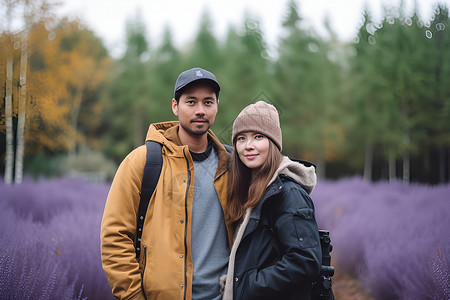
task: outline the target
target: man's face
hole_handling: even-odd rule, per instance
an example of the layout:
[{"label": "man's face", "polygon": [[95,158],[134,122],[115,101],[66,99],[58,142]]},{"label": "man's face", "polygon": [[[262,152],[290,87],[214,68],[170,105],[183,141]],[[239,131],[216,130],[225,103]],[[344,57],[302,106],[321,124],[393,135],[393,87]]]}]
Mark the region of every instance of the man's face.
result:
[{"label": "man's face", "polygon": [[181,127],[180,130],[184,130],[188,135],[199,136],[205,134],[214,122],[216,114],[218,110],[218,101],[214,89],[208,85],[202,84],[195,84],[195,83],[185,88],[178,103],[174,98],[172,101],[172,108],[173,112],[178,118]]}]

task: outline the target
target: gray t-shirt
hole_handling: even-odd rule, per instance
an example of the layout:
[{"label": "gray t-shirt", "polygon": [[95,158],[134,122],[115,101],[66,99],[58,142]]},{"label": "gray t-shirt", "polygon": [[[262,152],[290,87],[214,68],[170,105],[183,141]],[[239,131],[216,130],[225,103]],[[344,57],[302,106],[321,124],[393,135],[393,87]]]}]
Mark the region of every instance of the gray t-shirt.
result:
[{"label": "gray t-shirt", "polygon": [[195,173],[191,235],[191,248],[193,264],[193,273],[192,296],[192,300],[203,299],[217,300],[221,299],[219,284],[219,277],[226,274],[229,252],[228,242],[223,210],[220,204],[218,196],[214,186],[214,179],[218,164],[218,157],[215,147],[208,157],[201,161],[194,161]]}]

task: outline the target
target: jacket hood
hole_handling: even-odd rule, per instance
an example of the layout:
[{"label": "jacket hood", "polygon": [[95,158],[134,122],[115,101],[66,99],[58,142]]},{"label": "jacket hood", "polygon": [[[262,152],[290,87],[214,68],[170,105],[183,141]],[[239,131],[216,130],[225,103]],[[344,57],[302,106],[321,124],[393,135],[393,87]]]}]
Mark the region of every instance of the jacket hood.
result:
[{"label": "jacket hood", "polygon": [[309,166],[297,161],[292,160],[286,156],[285,156],[282,161],[279,167],[275,172],[269,183],[269,185],[280,175],[286,175],[293,179],[296,182],[302,186],[308,194],[311,194],[315,186],[317,181],[317,177],[315,172],[315,168],[313,165]]},{"label": "jacket hood", "polygon": [[171,122],[152,123],[149,127],[146,137],[146,141],[151,140],[162,144],[171,149],[174,146],[182,146],[181,142],[178,136],[178,132],[179,122],[177,121],[169,121]]},{"label": "jacket hood", "polygon": [[[163,145],[163,150],[166,156],[184,156],[184,149],[187,148],[186,145],[183,145],[178,136],[179,122],[177,121],[170,121],[168,122],[154,123],[150,125],[146,137],[146,141],[154,141],[159,143]],[[214,145],[218,152],[219,162],[217,169],[216,176],[218,176],[222,174],[228,170],[228,164],[229,160],[227,152],[223,145],[210,129],[207,133]]]}]

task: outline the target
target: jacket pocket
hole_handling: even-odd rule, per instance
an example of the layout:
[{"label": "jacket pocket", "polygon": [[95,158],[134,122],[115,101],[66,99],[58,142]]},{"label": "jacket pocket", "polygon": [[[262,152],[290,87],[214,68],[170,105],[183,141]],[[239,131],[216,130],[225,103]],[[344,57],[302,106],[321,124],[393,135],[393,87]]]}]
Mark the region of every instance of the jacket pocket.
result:
[{"label": "jacket pocket", "polygon": [[297,238],[300,248],[306,249],[307,248],[317,247],[319,244],[317,228],[314,215],[314,210],[310,208],[301,208],[294,211],[294,225],[296,230]]}]

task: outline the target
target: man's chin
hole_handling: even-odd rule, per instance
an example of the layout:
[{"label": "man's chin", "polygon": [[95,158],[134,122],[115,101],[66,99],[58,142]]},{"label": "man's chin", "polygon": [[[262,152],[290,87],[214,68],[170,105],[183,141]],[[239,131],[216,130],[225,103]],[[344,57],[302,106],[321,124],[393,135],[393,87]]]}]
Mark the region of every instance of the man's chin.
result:
[{"label": "man's chin", "polygon": [[183,127],[188,134],[195,136],[201,136],[207,133],[210,127],[208,126],[204,127],[206,128],[185,128]]},{"label": "man's chin", "polygon": [[190,131],[191,134],[197,136],[201,136],[207,133],[207,132],[209,128],[205,130]]}]

